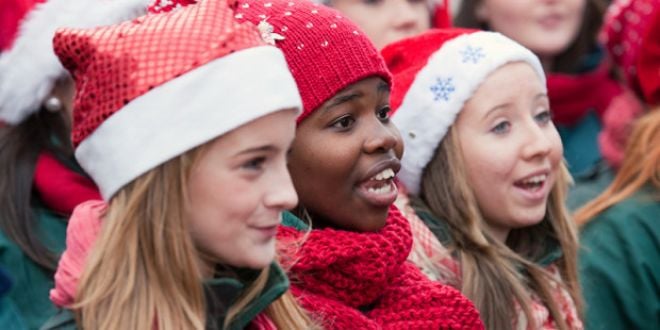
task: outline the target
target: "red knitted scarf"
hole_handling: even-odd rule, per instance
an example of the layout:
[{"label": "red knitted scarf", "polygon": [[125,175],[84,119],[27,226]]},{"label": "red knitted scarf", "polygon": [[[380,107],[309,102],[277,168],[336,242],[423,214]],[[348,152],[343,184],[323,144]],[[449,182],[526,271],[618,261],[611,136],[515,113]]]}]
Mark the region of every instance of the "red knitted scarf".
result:
[{"label": "red knitted scarf", "polygon": [[623,92],[621,85],[609,75],[609,66],[605,60],[597,69],[592,72],[577,75],[559,74],[549,74],[547,78],[548,91],[553,115],[553,120],[557,123],[563,125],[570,126],[577,123],[590,110],[594,110],[601,118],[614,97]]},{"label": "red knitted scarf", "polygon": [[[483,325],[473,304],[455,289],[429,280],[414,266],[406,261],[412,245],[412,238],[409,223],[393,205],[385,226],[377,232],[353,232],[329,228],[315,229],[307,233],[290,227],[281,227],[278,235],[284,267],[289,269],[292,284],[291,290],[305,308],[321,319],[325,329],[483,329]],[[302,247],[295,246],[303,240]]]},{"label": "red knitted scarf", "polygon": [[51,154],[43,151],[39,156],[36,163],[33,184],[45,205],[54,212],[68,216],[78,204],[90,200],[102,200],[101,196],[92,180],[70,169],[59,161]]}]

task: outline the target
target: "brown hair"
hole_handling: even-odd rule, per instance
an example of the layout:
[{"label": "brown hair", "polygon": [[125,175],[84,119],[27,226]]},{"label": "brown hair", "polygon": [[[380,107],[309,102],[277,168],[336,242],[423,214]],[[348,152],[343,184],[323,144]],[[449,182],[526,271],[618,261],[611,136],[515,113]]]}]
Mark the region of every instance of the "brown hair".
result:
[{"label": "brown hair", "polygon": [[[579,60],[597,47],[597,36],[603,22],[603,18],[609,2],[604,0],[587,0],[580,29],[574,41],[563,52],[556,56],[549,70],[550,72],[565,73],[575,73],[579,66]],[[477,16],[476,12],[483,0],[463,0],[453,24],[460,27],[490,30],[488,23],[480,20]]]},{"label": "brown hair", "polygon": [[33,188],[33,179],[37,158],[41,152],[46,151],[63,160],[71,159],[73,152],[73,147],[69,141],[70,127],[64,111],[54,113],[42,108],[37,113],[33,114],[16,126],[10,126],[0,127],[0,228],[7,237],[18,245],[23,252],[33,261],[50,272],[54,272],[57,266],[58,256],[43,245],[42,238],[38,236],[39,228],[36,215],[33,210],[34,202],[38,197]]},{"label": "brown hair", "polygon": [[[610,186],[596,198],[578,210],[575,215],[575,220],[578,225],[582,226],[586,224],[599,214],[607,209],[632,195],[646,185],[652,185],[656,190],[660,189],[660,107],[638,119],[628,140],[623,162]],[[653,198],[660,201],[660,195],[656,194]]]},{"label": "brown hair", "polygon": [[[448,247],[461,263],[461,276],[459,289],[476,304],[487,329],[511,329],[517,319],[516,302],[522,308],[528,323],[534,322],[528,290],[534,291],[548,308],[559,329],[567,329],[558,304],[552,297],[553,282],[566,288],[580,311],[581,300],[577,278],[577,235],[563,203],[570,177],[565,166],[561,166],[558,180],[550,194],[547,214],[539,224],[530,227],[511,230],[505,245],[490,236],[485,229],[485,221],[478,207],[474,193],[471,189],[464,168],[464,164],[455,129],[451,128],[439,146],[434,157],[423,172],[420,198],[412,201],[416,207],[426,208],[431,214],[446,222],[453,242]],[[544,251],[545,244],[538,242],[548,242],[557,240],[563,254],[557,265],[565,283],[560,283],[553,279],[549,273],[534,262]],[[533,323],[533,328],[542,326]]]},{"label": "brown hair", "polygon": [[[186,187],[191,168],[204,148],[199,147],[157,167],[122,188],[111,201],[104,218],[101,234],[89,257],[78,288],[74,308],[79,326],[86,329],[125,329],[129,328],[148,329],[156,325],[160,330],[175,329],[204,329],[206,318],[205,303],[200,268],[202,253],[196,248],[191,235],[181,234],[189,232],[184,217],[184,207],[187,194]],[[279,328],[306,328],[310,321],[304,312],[287,291],[266,309],[266,313]],[[227,311],[224,327],[228,326],[245,306],[260,294],[268,278],[268,269],[262,271],[259,277]]]}]

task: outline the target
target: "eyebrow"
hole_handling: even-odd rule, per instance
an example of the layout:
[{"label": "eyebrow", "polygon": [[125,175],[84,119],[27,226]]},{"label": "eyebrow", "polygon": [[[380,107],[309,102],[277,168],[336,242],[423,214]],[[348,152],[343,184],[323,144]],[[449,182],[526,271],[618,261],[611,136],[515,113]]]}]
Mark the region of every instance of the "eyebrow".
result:
[{"label": "eyebrow", "polygon": [[246,149],[239,152],[234,155],[235,156],[239,156],[252,153],[265,152],[273,152],[278,150],[278,148],[272,145],[262,145],[264,146],[259,146]]},{"label": "eyebrow", "polygon": [[345,103],[350,102],[356,99],[360,98],[364,96],[360,91],[348,90],[342,94],[338,95],[332,99],[332,101],[324,108],[327,110],[342,104]]},{"label": "eyebrow", "polygon": [[[510,102],[506,102],[508,103],[503,103],[496,106],[492,108],[485,114],[483,118],[487,118],[491,115],[490,114],[511,104]],[[547,93],[539,93],[534,97],[534,101],[536,101],[542,98],[549,98]]]}]

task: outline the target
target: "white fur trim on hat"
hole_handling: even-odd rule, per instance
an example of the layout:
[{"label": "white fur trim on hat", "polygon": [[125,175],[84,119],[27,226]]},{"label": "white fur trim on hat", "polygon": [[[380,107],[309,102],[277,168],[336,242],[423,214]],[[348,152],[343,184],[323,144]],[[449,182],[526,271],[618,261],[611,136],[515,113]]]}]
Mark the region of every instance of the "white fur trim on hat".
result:
[{"label": "white fur trim on hat", "polygon": [[498,68],[510,62],[523,61],[530,64],[545,84],[545,76],[540,61],[532,52],[501,34],[493,32],[475,32],[461,35],[442,44],[441,48],[430,56],[427,63],[416,76],[399,107],[393,116],[393,121],[400,131],[405,144],[405,150],[402,160],[402,168],[397,176],[411,193],[420,194],[422,172],[433,156],[437,147],[466,101],[470,98],[487,76]]},{"label": "white fur trim on hat", "polygon": [[10,50],[0,55],[0,120],[13,124],[17,124],[33,113],[38,111],[42,103],[54,86],[57,80],[68,75],[67,71],[63,68],[53,50],[52,40],[56,29],[60,27],[74,27],[79,28],[99,26],[111,24],[134,18],[146,13],[147,6],[152,0],[49,0],[45,3],[36,5],[22,22],[16,39]]},{"label": "white fur trim on hat", "polygon": [[108,200],[123,186],[155,167],[195,147],[203,144],[246,123],[270,113],[290,108],[302,109],[302,103],[294,80],[289,71],[284,57],[279,49],[269,46],[260,46],[239,51],[217,59],[163,84],[136,98],[107,119],[77,147],[75,155],[80,164],[97,184],[104,199]]}]

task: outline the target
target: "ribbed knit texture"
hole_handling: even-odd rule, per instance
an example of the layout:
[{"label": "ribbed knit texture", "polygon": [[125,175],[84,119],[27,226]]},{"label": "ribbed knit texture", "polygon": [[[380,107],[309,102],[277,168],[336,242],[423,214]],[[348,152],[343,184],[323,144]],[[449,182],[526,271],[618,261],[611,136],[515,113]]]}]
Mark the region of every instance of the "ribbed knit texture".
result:
[{"label": "ribbed knit texture", "polygon": [[298,122],[302,121],[327,100],[351,84],[371,76],[379,76],[390,83],[390,75],[379,53],[364,33],[353,23],[336,10],[305,0],[238,0],[235,5],[236,14],[235,18],[239,21],[248,20],[255,24],[265,21],[273,26],[273,32],[283,36],[283,40],[276,41],[275,45],[282,50],[298,87],[303,101],[304,111],[298,118]]},{"label": "ribbed knit texture", "polygon": [[[408,222],[393,205],[385,227],[377,232],[356,232],[325,228],[312,230],[308,233],[289,227],[281,227],[278,235],[283,266],[289,270],[293,293],[307,310],[321,319],[326,329],[483,329],[483,325],[473,304],[455,289],[429,280],[413,265],[406,261],[412,245],[412,236]],[[302,246],[298,246],[303,239]]]}]

